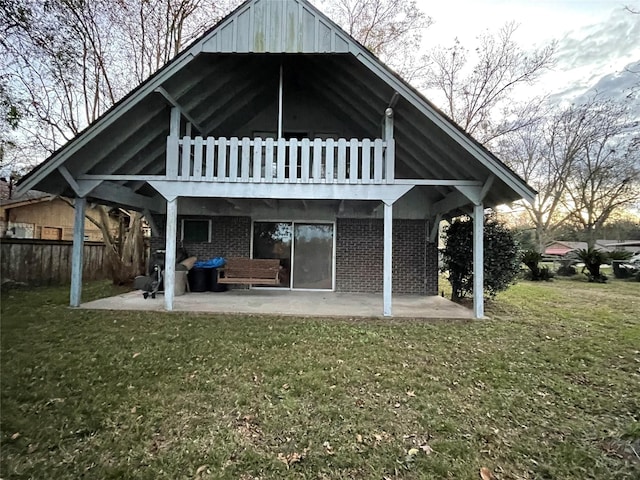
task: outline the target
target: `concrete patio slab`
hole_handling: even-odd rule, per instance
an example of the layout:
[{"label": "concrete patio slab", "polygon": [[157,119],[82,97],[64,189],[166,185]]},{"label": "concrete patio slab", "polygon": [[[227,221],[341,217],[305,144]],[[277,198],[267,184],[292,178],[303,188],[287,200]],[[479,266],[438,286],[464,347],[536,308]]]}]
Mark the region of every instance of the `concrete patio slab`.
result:
[{"label": "concrete patio slab", "polygon": [[[252,289],[240,290],[222,292],[188,293],[174,297],[174,312],[193,312],[227,314],[280,315],[304,317],[382,317],[382,294],[355,294],[347,293]],[[393,301],[393,318],[442,319],[473,319],[473,311],[441,297],[435,296],[394,296]],[[164,311],[164,299],[161,293],[154,299],[144,299],[140,290],[81,304],[81,308],[94,309]]]}]

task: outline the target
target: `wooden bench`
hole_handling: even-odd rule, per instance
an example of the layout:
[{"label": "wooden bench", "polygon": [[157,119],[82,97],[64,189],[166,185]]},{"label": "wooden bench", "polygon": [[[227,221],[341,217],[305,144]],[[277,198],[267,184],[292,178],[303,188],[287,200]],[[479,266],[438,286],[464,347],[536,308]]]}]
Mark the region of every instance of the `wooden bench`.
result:
[{"label": "wooden bench", "polygon": [[218,269],[218,283],[223,284],[243,284],[247,285],[251,284],[262,285],[280,285],[280,280],[279,276],[280,270],[280,259],[261,259],[239,258],[228,258],[224,267]]}]

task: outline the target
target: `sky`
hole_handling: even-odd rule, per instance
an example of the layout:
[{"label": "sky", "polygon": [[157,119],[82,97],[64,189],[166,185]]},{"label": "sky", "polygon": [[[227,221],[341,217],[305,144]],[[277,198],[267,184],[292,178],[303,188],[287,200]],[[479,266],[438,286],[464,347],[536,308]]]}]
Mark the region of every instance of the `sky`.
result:
[{"label": "sky", "polygon": [[633,82],[637,84],[640,73],[640,14],[635,15],[624,10],[626,5],[640,13],[640,0],[455,0],[451,2],[438,2],[431,0],[417,0],[418,5],[435,21],[427,30],[424,40],[426,46],[441,44],[447,46],[457,37],[464,46],[473,46],[475,37],[486,31],[494,32],[507,22],[515,21],[519,26],[515,36],[522,49],[529,50],[543,46],[553,40],[557,41],[557,63],[553,70],[542,77],[533,91],[526,92],[529,96],[549,94],[559,100],[570,99],[596,92],[609,97],[624,98]]}]

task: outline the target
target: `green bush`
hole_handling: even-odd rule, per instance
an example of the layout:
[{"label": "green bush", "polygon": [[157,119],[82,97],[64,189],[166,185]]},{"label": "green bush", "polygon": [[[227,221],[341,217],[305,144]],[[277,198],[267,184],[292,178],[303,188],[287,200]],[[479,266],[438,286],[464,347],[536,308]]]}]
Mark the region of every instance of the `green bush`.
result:
[{"label": "green bush", "polygon": [[562,276],[567,276],[567,277],[576,275],[577,271],[575,267],[571,264],[562,264],[558,269],[556,273],[557,275]]},{"label": "green bush", "polygon": [[608,253],[608,259],[611,261],[622,261],[629,260],[633,255],[633,253],[629,251],[623,250],[615,250]]},{"label": "green bush", "polygon": [[538,262],[542,261],[542,255],[534,250],[530,249],[523,252],[522,261],[530,270],[525,275],[526,279],[534,281],[550,281],[554,275],[552,271],[550,271],[548,267],[540,267]]},{"label": "green bush", "polygon": [[585,264],[585,269],[587,269],[588,273],[586,273],[589,282],[605,283],[607,280],[607,276],[600,272],[600,266],[607,263],[609,258],[606,252],[590,247],[587,249],[582,249],[577,251],[578,258]]},{"label": "green bush", "polygon": [[[496,220],[485,220],[484,229],[484,291],[490,296],[494,296],[499,292],[507,289],[515,280],[520,268],[519,253],[519,247],[510,230]],[[443,270],[449,273],[448,279],[452,286],[452,300],[458,300],[473,293],[473,222],[468,218],[455,220],[445,231],[445,237],[446,247],[442,250],[443,264]]]}]

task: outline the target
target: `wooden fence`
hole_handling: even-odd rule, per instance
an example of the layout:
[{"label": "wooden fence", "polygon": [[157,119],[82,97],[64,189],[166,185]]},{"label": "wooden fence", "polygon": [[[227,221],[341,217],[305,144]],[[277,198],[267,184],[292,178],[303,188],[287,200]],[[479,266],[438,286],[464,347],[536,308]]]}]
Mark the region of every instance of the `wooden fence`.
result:
[{"label": "wooden fence", "polygon": [[[61,285],[70,283],[71,273],[72,242],[51,240],[3,238],[0,242],[0,279],[3,283],[8,280],[25,283],[31,285]],[[100,242],[84,242],[83,280],[93,280],[110,278],[103,267],[104,255],[104,244]]]}]

